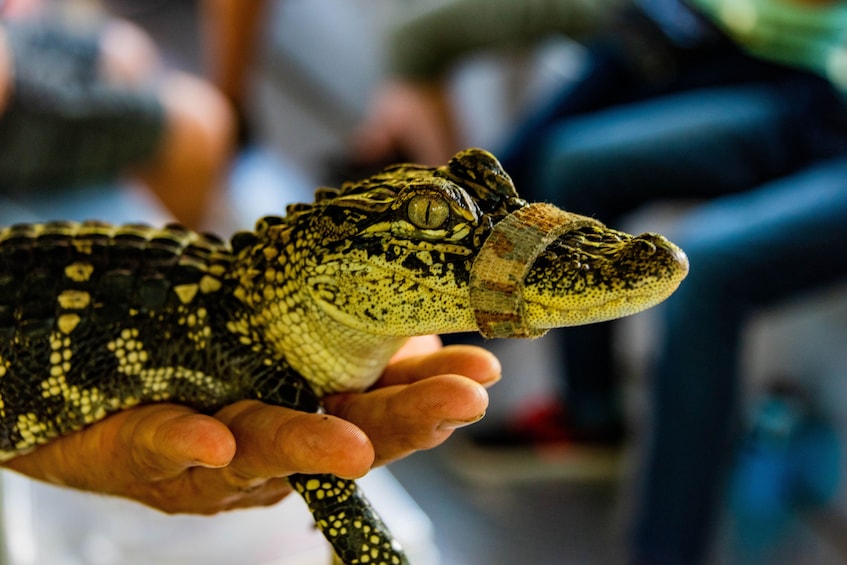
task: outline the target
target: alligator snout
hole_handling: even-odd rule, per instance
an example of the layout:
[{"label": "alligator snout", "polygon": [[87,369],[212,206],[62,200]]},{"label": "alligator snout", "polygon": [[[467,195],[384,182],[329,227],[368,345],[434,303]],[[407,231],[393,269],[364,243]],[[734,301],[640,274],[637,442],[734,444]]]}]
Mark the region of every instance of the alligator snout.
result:
[{"label": "alligator snout", "polygon": [[549,204],[531,204],[515,212],[496,225],[475,262],[471,276],[471,302],[480,331],[487,337],[536,337],[553,328],[605,321],[633,314],[658,304],[672,294],[688,273],[688,259],[680,248],[661,235],[650,233],[634,236],[608,228],[595,220],[563,211]]}]

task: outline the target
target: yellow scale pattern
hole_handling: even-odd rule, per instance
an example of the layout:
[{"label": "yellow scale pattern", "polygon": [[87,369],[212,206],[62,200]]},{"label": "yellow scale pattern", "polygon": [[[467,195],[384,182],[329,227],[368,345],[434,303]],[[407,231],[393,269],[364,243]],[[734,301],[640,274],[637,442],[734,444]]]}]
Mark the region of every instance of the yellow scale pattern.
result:
[{"label": "yellow scale pattern", "polygon": [[[611,319],[649,307],[670,295],[688,271],[683,252],[656,234],[633,237],[584,218],[574,230],[574,215],[522,201],[497,160],[485,151],[470,149],[459,153],[443,168],[403,164],[337,189],[318,189],[314,204],[292,205],[284,218],[261,218],[252,233],[235,234],[230,244],[175,226],[159,229],[135,225],[111,226],[95,222],[22,225],[0,228],[0,331],[14,337],[0,347],[0,414],[4,427],[0,457],[11,457],[56,436],[143,401],[183,401],[207,410],[241,398],[255,398],[306,410],[319,410],[319,398],[325,394],[369,388],[409,335],[480,330],[495,337],[539,336],[550,328]],[[399,565],[408,561],[354,482],[327,475],[293,475],[288,480],[308,503],[319,526],[346,564]],[[24,379],[44,406],[42,415],[31,398],[15,412],[10,401],[17,390],[9,379]],[[29,271],[21,273],[19,257],[29,257]]]},{"label": "yellow scale pattern", "polygon": [[[360,519],[350,519],[346,511],[341,510],[330,514],[316,521],[322,531],[334,538],[347,536],[351,533],[348,528],[356,529],[356,537],[362,541],[360,546],[356,548],[356,556],[348,561],[352,565],[363,564],[376,565],[401,565],[403,562],[397,554],[399,547],[393,539],[387,539],[379,535],[370,524]],[[354,495],[356,490],[354,483],[342,480],[333,481],[315,478],[307,480],[304,484],[295,484],[296,488],[310,506],[314,501],[332,500],[333,504],[343,504],[346,500]]]}]

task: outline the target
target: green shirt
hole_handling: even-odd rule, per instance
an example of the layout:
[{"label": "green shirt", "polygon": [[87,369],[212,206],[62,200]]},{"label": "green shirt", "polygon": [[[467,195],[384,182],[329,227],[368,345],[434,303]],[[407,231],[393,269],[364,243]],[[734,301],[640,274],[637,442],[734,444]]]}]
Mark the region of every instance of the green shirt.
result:
[{"label": "green shirt", "polygon": [[825,77],[841,90],[847,90],[847,2],[842,1],[810,5],[797,0],[689,0],[741,46],[756,56],[812,71]]},{"label": "green shirt", "polygon": [[562,34],[578,41],[605,29],[625,0],[456,0],[424,12],[400,25],[391,35],[388,48],[390,71],[397,76],[412,80],[430,80],[439,76],[461,57],[473,51],[485,48],[526,44],[546,35]]}]

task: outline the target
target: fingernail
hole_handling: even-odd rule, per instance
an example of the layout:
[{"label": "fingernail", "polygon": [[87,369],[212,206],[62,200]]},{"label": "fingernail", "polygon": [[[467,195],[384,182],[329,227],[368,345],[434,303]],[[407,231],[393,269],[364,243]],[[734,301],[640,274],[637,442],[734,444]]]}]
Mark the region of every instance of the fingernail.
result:
[{"label": "fingernail", "polygon": [[211,463],[199,460],[194,460],[194,466],[212,469],[217,469],[225,467],[229,464],[228,463],[218,464]]},{"label": "fingernail", "polygon": [[456,420],[454,419],[441,421],[437,427],[438,431],[449,431],[461,428],[470,425],[479,421],[485,416],[485,411],[477,416],[466,420]]},{"label": "fingernail", "polygon": [[497,374],[496,376],[489,380],[481,383],[485,388],[488,388],[499,382],[502,378],[502,374]]}]

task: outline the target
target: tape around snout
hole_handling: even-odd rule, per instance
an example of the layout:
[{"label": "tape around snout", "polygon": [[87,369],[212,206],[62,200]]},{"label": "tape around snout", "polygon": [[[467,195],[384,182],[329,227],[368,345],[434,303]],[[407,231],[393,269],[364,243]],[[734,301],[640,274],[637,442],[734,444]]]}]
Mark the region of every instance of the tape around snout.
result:
[{"label": "tape around snout", "polygon": [[533,203],[514,212],[494,226],[473,264],[470,275],[470,301],[480,333],[487,338],[518,337],[539,337],[548,330],[531,327],[526,318],[523,291],[525,278],[538,256],[554,241],[564,233],[582,224],[591,223],[590,219],[566,212],[555,206],[544,203]]}]

